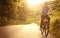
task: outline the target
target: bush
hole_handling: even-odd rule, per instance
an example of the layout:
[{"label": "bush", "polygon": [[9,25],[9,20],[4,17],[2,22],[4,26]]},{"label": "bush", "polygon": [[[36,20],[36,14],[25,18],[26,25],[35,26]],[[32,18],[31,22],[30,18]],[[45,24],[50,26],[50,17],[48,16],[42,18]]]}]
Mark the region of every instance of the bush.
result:
[{"label": "bush", "polygon": [[58,37],[56,38],[60,38],[60,19],[57,19],[52,23],[51,28],[51,33],[55,35],[56,36]]}]

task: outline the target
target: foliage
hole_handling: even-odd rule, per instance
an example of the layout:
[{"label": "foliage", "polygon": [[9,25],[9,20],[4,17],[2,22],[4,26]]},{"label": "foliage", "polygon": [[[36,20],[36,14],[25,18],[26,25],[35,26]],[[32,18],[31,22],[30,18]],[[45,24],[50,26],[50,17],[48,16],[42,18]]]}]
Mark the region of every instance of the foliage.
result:
[{"label": "foliage", "polygon": [[[5,26],[5,25],[16,25],[16,24],[22,24],[25,23],[25,21],[26,19],[25,18],[27,17],[25,16],[26,12],[25,12],[26,10],[24,9],[25,7],[24,5],[22,8],[21,6],[18,6],[19,3],[18,3],[19,1],[15,1],[15,0],[0,0],[0,26]],[[18,3],[18,4],[17,3]]]},{"label": "foliage", "polygon": [[54,0],[52,5],[51,3],[52,10],[54,10],[54,14],[56,15],[53,16],[56,16],[51,18],[54,20],[51,20],[51,27],[50,25],[51,29],[50,27],[50,32],[58,38],[60,38],[60,16],[59,18],[60,14],[60,1],[59,0],[55,0],[55,2]]},{"label": "foliage", "polygon": [[59,38],[60,38],[60,19],[57,19],[52,23],[51,27],[50,32]]}]

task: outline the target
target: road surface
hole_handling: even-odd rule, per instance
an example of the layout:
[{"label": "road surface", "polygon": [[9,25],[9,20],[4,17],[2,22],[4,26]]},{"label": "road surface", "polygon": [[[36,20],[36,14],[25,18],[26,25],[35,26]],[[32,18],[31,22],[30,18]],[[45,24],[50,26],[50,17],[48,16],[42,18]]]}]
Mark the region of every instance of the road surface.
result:
[{"label": "road surface", "polygon": [[8,26],[0,27],[0,38],[57,38],[52,35],[50,34],[49,33],[48,37],[42,36],[40,30],[39,31],[39,26],[36,24],[28,24],[24,25],[14,25],[10,26],[12,25]]}]

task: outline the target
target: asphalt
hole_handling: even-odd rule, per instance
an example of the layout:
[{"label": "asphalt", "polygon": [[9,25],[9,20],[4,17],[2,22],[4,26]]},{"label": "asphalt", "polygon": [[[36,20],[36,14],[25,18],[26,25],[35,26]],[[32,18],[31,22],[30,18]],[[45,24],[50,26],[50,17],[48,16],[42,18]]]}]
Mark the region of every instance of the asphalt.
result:
[{"label": "asphalt", "polygon": [[41,31],[39,30],[39,26],[36,24],[32,23],[32,24],[20,25],[12,25],[1,27],[0,28],[0,38],[56,38],[56,37],[49,33],[50,34],[46,37],[42,35],[41,36]]}]

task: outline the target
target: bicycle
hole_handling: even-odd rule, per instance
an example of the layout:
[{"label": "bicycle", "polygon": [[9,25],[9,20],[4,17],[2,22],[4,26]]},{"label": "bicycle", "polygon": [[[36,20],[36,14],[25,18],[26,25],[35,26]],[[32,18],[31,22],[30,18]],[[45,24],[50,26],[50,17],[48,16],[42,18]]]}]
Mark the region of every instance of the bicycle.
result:
[{"label": "bicycle", "polygon": [[[43,22],[43,25],[39,28],[41,28],[41,33],[42,35],[45,34],[43,35],[47,37],[49,33],[49,29],[50,27],[49,26],[51,25],[48,25],[49,23],[48,19],[46,17]],[[51,15],[50,13],[49,15]]]}]

